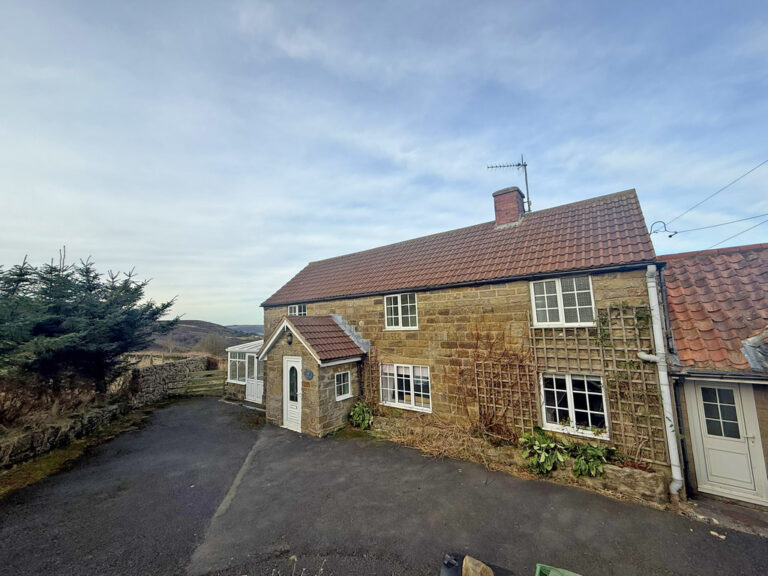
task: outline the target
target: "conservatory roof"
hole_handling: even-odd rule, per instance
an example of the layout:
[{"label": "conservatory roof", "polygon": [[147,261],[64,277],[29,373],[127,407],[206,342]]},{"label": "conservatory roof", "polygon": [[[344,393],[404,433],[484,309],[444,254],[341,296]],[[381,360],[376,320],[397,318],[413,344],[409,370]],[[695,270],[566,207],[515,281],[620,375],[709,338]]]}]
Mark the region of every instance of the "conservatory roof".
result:
[{"label": "conservatory roof", "polygon": [[229,347],[225,350],[228,352],[254,352],[256,353],[260,351],[263,345],[263,340],[258,340],[250,342]]}]

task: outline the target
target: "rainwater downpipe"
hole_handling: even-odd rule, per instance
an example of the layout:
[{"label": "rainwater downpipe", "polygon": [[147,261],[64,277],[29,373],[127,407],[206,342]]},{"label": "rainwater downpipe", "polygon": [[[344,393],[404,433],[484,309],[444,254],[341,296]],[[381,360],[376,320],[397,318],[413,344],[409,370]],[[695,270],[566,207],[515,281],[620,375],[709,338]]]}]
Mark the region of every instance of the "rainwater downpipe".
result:
[{"label": "rainwater downpipe", "polygon": [[663,336],[661,315],[658,296],[655,265],[648,265],[646,275],[652,323],[652,327],[655,355],[639,351],[638,356],[641,360],[655,363],[657,367],[661,396],[663,408],[667,442],[672,474],[672,481],[669,486],[670,498],[673,503],[679,501],[679,491],[683,484],[683,479],[675,425],[670,383],[668,373],[666,355],[666,343]]}]

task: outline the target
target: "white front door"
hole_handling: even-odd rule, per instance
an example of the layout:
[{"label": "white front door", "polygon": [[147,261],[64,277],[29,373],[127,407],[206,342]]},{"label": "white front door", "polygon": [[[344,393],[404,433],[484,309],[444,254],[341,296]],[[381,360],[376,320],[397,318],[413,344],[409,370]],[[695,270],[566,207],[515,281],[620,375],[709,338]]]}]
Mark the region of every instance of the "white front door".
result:
[{"label": "white front door", "polygon": [[742,500],[759,503],[768,503],[768,481],[761,443],[752,385],[742,383],[687,381],[686,386],[686,396],[694,450],[697,482],[700,491]]},{"label": "white front door", "polygon": [[254,354],[246,354],[246,389],[245,400],[261,404],[262,403],[263,387],[263,383],[260,379],[261,376],[258,371],[258,365],[257,356]]},{"label": "white front door", "polygon": [[283,427],[293,430],[297,432],[301,432],[301,405],[302,401],[301,382],[301,375],[302,363],[300,357],[289,357],[287,356],[283,358]]}]

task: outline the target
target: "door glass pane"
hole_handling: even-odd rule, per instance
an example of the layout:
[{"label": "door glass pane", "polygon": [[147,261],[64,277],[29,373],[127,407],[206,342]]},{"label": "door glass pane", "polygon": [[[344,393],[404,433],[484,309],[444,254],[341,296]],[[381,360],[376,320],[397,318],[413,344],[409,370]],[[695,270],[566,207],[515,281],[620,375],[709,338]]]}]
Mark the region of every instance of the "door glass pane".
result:
[{"label": "door glass pane", "polygon": [[702,405],[706,422],[707,433],[710,435],[736,439],[740,438],[737,410],[735,403],[735,395],[733,389],[729,388],[702,387]]},{"label": "door glass pane", "polygon": [[726,437],[730,438],[739,439],[740,437],[738,426],[737,422],[729,422],[725,421],[722,422],[723,434]]},{"label": "door glass pane", "polygon": [[291,366],[289,372],[289,400],[292,402],[298,402],[298,374],[297,369],[293,366]]},{"label": "door glass pane", "polygon": [[719,420],[715,420],[707,419],[706,422],[707,429],[707,433],[711,435],[722,436],[721,424]]},{"label": "door glass pane", "polygon": [[247,377],[250,381],[255,379],[255,356],[249,355],[247,358]]}]

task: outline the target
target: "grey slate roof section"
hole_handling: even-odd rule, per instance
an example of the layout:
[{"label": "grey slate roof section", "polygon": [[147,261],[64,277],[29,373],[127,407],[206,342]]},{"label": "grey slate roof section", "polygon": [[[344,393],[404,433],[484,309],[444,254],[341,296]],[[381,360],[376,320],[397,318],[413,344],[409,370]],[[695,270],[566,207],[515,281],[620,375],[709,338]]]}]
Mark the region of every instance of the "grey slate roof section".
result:
[{"label": "grey slate roof section", "polygon": [[760,333],[752,337],[742,341],[742,352],[748,361],[751,368],[756,371],[768,372],[768,327]]},{"label": "grey slate roof section", "polygon": [[331,314],[331,316],[335,322],[339,325],[355,344],[356,344],[367,354],[370,350],[370,341],[363,339],[361,335],[349,324],[344,320],[340,314]]}]

